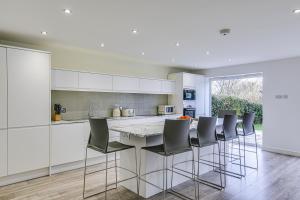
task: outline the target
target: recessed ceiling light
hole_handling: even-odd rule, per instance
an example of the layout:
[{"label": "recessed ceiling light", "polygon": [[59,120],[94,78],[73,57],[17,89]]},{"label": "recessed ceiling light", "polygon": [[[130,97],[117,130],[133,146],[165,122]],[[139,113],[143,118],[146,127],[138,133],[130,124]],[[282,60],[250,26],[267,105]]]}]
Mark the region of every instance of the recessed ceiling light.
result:
[{"label": "recessed ceiling light", "polygon": [[138,34],[138,30],[135,28],[132,29],[132,34],[136,34],[134,35]]},{"label": "recessed ceiling light", "polygon": [[145,54],[145,52],[140,53],[144,56]]},{"label": "recessed ceiling light", "polygon": [[179,47],[180,45],[180,43],[178,42],[176,42],[176,46]]},{"label": "recessed ceiling light", "polygon": [[100,46],[101,47],[103,48],[105,45],[104,43],[101,43]]},{"label": "recessed ceiling light", "polygon": [[206,55],[210,55],[210,51],[206,51]]},{"label": "recessed ceiling light", "polygon": [[293,10],[293,13],[298,14],[300,13],[300,9],[297,9]]},{"label": "recessed ceiling light", "polygon": [[175,58],[173,58],[170,60],[174,63],[175,62]]},{"label": "recessed ceiling light", "polygon": [[230,58],[227,60],[230,62],[233,60]]},{"label": "recessed ceiling light", "polygon": [[43,35],[47,35],[47,32],[46,31],[42,31],[41,34]]},{"label": "recessed ceiling light", "polygon": [[66,15],[69,15],[73,12],[69,9],[65,9],[63,10]]}]

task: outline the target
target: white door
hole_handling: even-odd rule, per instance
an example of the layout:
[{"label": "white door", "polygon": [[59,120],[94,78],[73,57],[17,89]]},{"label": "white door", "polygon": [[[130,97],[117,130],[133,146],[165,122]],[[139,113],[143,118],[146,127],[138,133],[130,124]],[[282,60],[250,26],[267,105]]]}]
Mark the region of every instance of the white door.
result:
[{"label": "white door", "polygon": [[139,92],[139,78],[127,77],[117,76],[113,76],[113,89],[114,91],[123,92]]},{"label": "white door", "polygon": [[40,169],[44,168],[49,167],[49,126],[43,126],[39,127],[22,128],[10,129],[8,131],[8,175],[34,170]]},{"label": "white door", "polygon": [[0,177],[5,176],[7,176],[7,130],[0,130]]},{"label": "white door", "polygon": [[94,91],[112,91],[112,77],[111,75],[107,75],[88,73],[79,73],[79,89],[82,89]]},{"label": "white door", "polygon": [[147,79],[140,79],[140,90],[141,92],[150,93],[161,93],[162,91],[162,82],[161,80]]},{"label": "white door", "polygon": [[175,81],[167,80],[163,80],[162,83],[162,92],[167,94],[171,94],[175,93],[176,84]]},{"label": "white door", "polygon": [[51,127],[52,137],[52,161],[51,165],[53,166],[77,161],[85,159],[84,158],[84,136],[85,132],[84,128],[83,123],[71,123],[73,124],[68,124],[54,125]]},{"label": "white door", "polygon": [[6,57],[6,48],[4,48],[0,47],[0,129],[8,128],[7,127],[7,74]]},{"label": "white door", "polygon": [[70,90],[74,89],[78,89],[78,78],[79,74],[78,72],[63,70],[52,70],[51,79],[52,77],[52,89],[66,89]]},{"label": "white door", "polygon": [[21,127],[28,126],[49,125],[50,121],[50,54],[35,52],[24,50],[13,49],[7,48],[8,78],[8,127]]}]

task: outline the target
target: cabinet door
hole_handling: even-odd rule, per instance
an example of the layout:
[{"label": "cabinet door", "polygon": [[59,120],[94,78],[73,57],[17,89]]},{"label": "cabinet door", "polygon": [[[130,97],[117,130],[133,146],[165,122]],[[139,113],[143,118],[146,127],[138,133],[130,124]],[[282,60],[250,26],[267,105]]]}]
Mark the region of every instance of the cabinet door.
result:
[{"label": "cabinet door", "polygon": [[163,80],[162,83],[162,92],[167,94],[171,94],[175,93],[175,86],[176,88],[175,83],[175,81],[165,80]]},{"label": "cabinet door", "polygon": [[67,124],[55,125],[51,127],[52,135],[52,165],[56,165],[74,162],[76,161],[83,160],[84,158],[84,138],[85,130],[83,124],[84,123],[75,123],[73,124]]},{"label": "cabinet door", "polygon": [[1,48],[0,46],[0,129],[8,128],[7,127],[7,74],[6,57],[6,48]]},{"label": "cabinet door", "polygon": [[48,54],[23,50],[13,49],[7,48],[8,78],[8,126],[13,128],[18,127],[30,126],[49,125],[50,121],[50,59],[50,55]]},{"label": "cabinet door", "polygon": [[40,169],[44,168],[49,167],[49,126],[42,126],[40,127],[21,128],[13,129],[8,129],[8,175],[10,175],[28,171]]},{"label": "cabinet door", "polygon": [[193,90],[196,86],[196,82],[195,78],[196,78],[194,74],[184,73],[183,74],[183,88],[193,88]]},{"label": "cabinet door", "polygon": [[162,82],[161,80],[147,79],[140,79],[140,90],[141,92],[150,93],[158,93],[162,92]]},{"label": "cabinet door", "polygon": [[7,130],[0,130],[0,177],[5,176],[7,176]]},{"label": "cabinet door", "polygon": [[137,78],[129,77],[113,76],[113,89],[114,91],[123,92],[139,92],[139,79]]},{"label": "cabinet door", "polygon": [[78,82],[79,82],[78,78],[79,74],[78,72],[62,70],[52,70],[52,77],[51,75],[52,81],[52,89],[78,89]]},{"label": "cabinet door", "polygon": [[95,74],[91,73],[79,73],[79,88],[82,89],[90,90],[95,91],[111,91],[112,89],[112,76],[108,75]]}]

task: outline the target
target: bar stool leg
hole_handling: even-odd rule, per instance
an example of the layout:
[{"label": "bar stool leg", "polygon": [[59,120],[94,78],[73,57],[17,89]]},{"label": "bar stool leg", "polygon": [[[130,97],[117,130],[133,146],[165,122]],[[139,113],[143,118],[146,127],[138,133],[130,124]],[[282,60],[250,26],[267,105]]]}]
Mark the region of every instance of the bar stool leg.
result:
[{"label": "bar stool leg", "polygon": [[85,161],[84,174],[84,178],[83,193],[83,199],[85,199],[85,193],[86,179],[86,175],[87,161],[87,146],[86,148],[85,157]]},{"label": "bar stool leg", "polygon": [[244,176],[246,176],[246,136],[243,136],[243,143],[244,147],[243,145],[244,151]]},{"label": "bar stool leg", "polygon": [[241,155],[240,141],[240,138],[238,137],[239,151],[239,155],[240,169],[240,175],[242,175],[242,168]]},{"label": "bar stool leg", "polygon": [[196,175],[195,177],[196,172],[194,163],[195,159],[195,155],[193,149],[192,150],[192,171],[194,184],[195,196],[195,200],[198,199],[197,196],[197,190],[198,192],[198,198],[199,196],[199,183],[196,183]]},{"label": "bar stool leg", "polygon": [[118,178],[117,174],[118,176],[117,167],[117,161],[116,156],[117,158],[116,153],[115,151],[114,155],[115,153],[115,172],[116,178],[115,176],[116,186],[117,189],[117,183]]},{"label": "bar stool leg", "polygon": [[163,171],[162,169],[163,175],[163,198],[164,200],[166,195],[165,182],[165,158],[163,155]]},{"label": "bar stool leg", "polygon": [[258,171],[258,150],[257,137],[256,132],[253,134],[255,135],[255,139],[256,151],[256,168]]},{"label": "bar stool leg", "polygon": [[218,149],[219,157],[219,161],[220,175],[220,179],[221,187],[223,188],[222,178],[221,167],[221,148],[219,142],[218,144]]},{"label": "bar stool leg", "polygon": [[213,170],[215,170],[215,143],[213,146]]},{"label": "bar stool leg", "polygon": [[106,168],[105,169],[106,173],[105,188],[105,200],[107,199],[107,189],[108,175],[108,171],[107,173],[108,169],[107,171],[108,165],[108,154],[106,154]]},{"label": "bar stool leg", "polygon": [[136,182],[137,186],[137,190],[138,200],[139,198],[139,181],[138,166],[137,155],[137,151],[136,147],[134,147],[135,157],[136,169],[137,183]]},{"label": "bar stool leg", "polygon": [[223,158],[224,162],[224,170],[223,168],[224,172],[224,180],[225,184],[224,182],[224,187],[226,187],[227,180],[226,179],[226,142],[224,139],[223,143],[224,141],[224,154]]}]

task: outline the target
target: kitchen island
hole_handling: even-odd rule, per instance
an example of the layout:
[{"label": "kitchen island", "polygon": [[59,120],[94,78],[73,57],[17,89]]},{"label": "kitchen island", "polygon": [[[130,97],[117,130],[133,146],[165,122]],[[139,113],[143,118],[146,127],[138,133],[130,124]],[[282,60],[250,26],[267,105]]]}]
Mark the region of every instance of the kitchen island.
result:
[{"label": "kitchen island", "polygon": [[[119,126],[114,126],[110,129],[117,132],[120,132],[120,141],[125,144],[136,146],[138,158],[138,166],[139,168],[140,158],[142,159],[141,166],[141,174],[144,174],[148,172],[162,169],[163,167],[162,157],[156,154],[149,152],[141,151],[141,147],[157,145],[162,144],[163,140],[163,136],[164,120],[158,122],[154,122],[131,125]],[[129,151],[120,152],[120,165],[131,170],[131,171],[135,171],[135,167],[134,154]],[[145,198],[148,198],[162,191],[157,188],[152,186],[141,181],[140,190],[140,195]],[[161,187],[162,189],[163,176],[161,171],[151,174],[150,174],[143,178],[152,183]],[[185,161],[192,161],[192,152],[187,152],[175,156],[174,162],[177,163]],[[136,182],[134,179],[121,184],[131,191],[136,192]],[[186,177],[181,176],[174,174],[173,187],[188,180]],[[179,168],[192,172],[192,162],[187,162],[182,164],[178,165]],[[125,171],[120,170],[119,175],[120,179],[125,179],[131,175]],[[200,174],[205,173],[212,169],[205,166],[201,166],[200,170]],[[205,154],[209,152],[212,153],[212,147],[208,147],[202,150],[201,155]],[[171,185],[171,173],[168,173],[168,189]],[[191,125],[191,129],[196,128],[197,122],[195,122]],[[168,163],[171,164],[171,160],[172,156],[168,158]],[[208,156],[207,160],[208,159],[212,161],[212,157]],[[171,165],[167,166],[171,169]],[[197,155],[195,153],[195,158]]]}]

